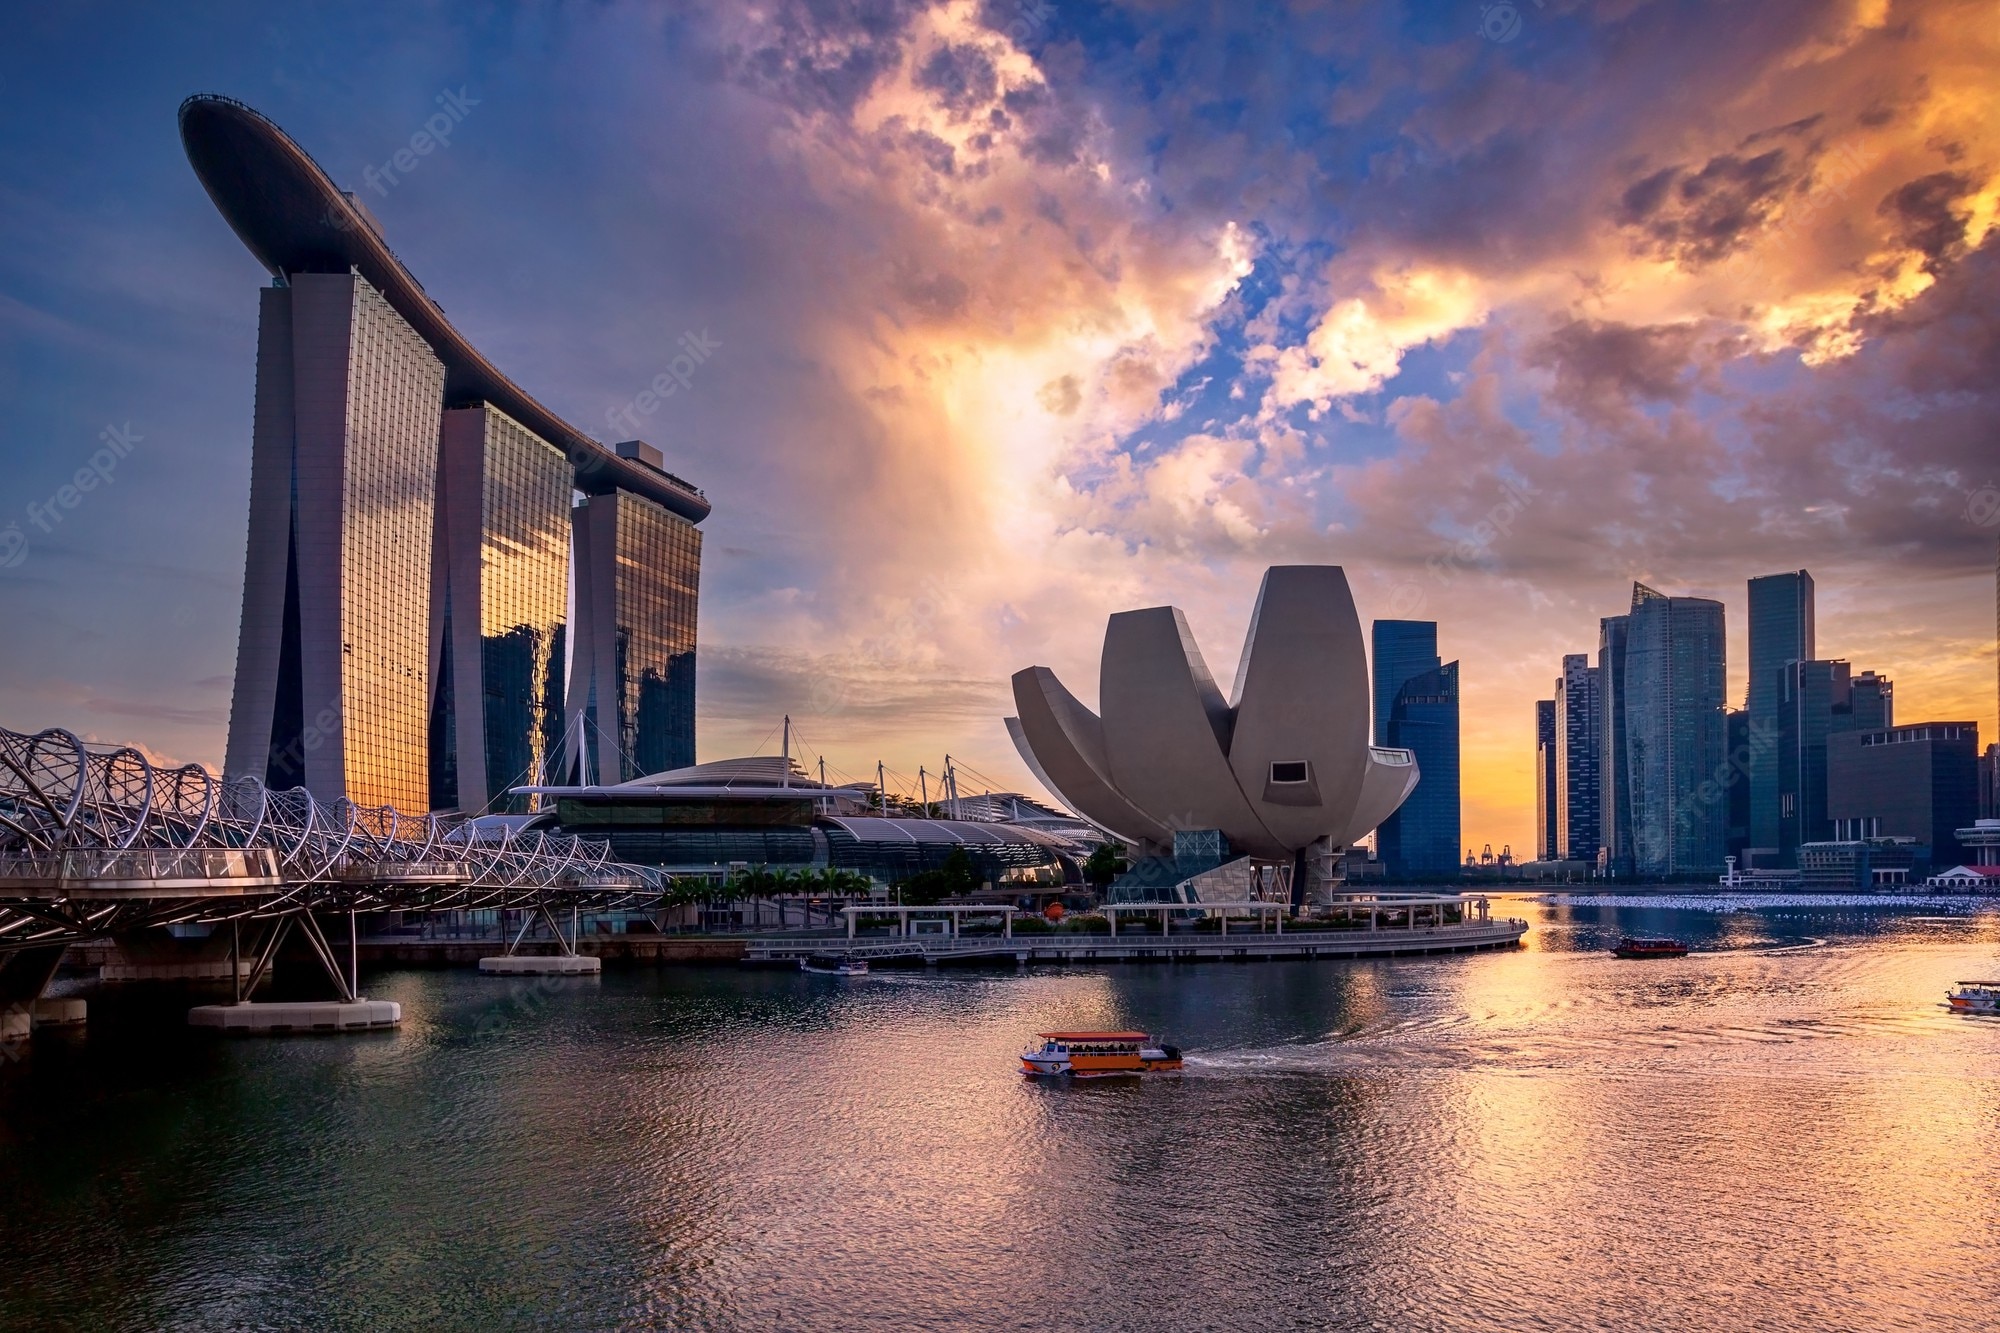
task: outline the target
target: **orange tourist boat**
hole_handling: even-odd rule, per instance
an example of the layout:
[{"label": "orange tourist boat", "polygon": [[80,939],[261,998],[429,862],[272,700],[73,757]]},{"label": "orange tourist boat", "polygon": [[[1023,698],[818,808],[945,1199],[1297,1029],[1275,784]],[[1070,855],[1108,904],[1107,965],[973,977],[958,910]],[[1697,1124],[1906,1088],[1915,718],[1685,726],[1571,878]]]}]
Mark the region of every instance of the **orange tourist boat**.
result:
[{"label": "orange tourist boat", "polygon": [[1180,1070],[1184,1064],[1180,1049],[1155,1042],[1148,1033],[1124,1031],[1063,1031],[1038,1034],[1044,1044],[1024,1050],[1021,1057],[1024,1076],[1054,1076],[1097,1077]]},{"label": "orange tourist boat", "polygon": [[1611,951],[1615,957],[1623,959],[1648,958],[1678,958],[1689,954],[1690,946],[1684,942],[1671,938],[1626,936],[1621,938]]}]

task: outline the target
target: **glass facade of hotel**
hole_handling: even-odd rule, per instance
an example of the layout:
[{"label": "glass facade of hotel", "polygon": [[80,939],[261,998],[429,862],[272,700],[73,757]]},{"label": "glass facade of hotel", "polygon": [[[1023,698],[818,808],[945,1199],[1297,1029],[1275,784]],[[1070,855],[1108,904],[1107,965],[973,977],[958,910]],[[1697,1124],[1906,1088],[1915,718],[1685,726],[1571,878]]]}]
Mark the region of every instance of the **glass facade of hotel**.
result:
[{"label": "glass facade of hotel", "polygon": [[428,797],[427,727],[433,522],[444,367],[425,342],[367,281],[351,273],[301,273],[265,292],[261,306],[250,529],[242,628],[228,752],[229,772],[258,775],[274,788],[305,787],[321,798],[422,811]]},{"label": "glass facade of hotel", "polygon": [[[352,278],[354,293],[342,514],[340,623],[345,794],[358,804],[423,809],[429,792],[424,749],[427,737],[429,605],[422,592],[429,584],[443,366],[427,345],[375,289],[358,276]],[[309,502],[301,486],[300,507]]]},{"label": "glass facade of hotel", "polygon": [[508,787],[543,780],[547,757],[560,746],[562,726],[562,674],[564,669],[571,471],[562,453],[494,409],[488,407],[481,564],[481,673],[484,690],[484,737],[489,809],[522,809],[521,798],[502,799]]},{"label": "glass facade of hotel", "polygon": [[553,779],[548,760],[561,751],[573,472],[563,453],[489,404],[450,411],[445,414],[439,511],[444,517],[444,586],[438,590],[444,625],[431,751],[433,807],[492,813],[525,813],[528,798],[508,795],[511,788]]},{"label": "glass facade of hotel", "polygon": [[695,763],[695,666],[701,533],[693,525],[649,501],[628,494],[619,496],[616,657],[618,732],[626,779]]},{"label": "glass facade of hotel", "polygon": [[621,491],[587,497],[574,511],[578,616],[570,699],[573,723],[586,741],[587,775],[592,782],[618,782],[693,764],[695,752],[695,674],[701,533],[694,525],[645,498]]}]

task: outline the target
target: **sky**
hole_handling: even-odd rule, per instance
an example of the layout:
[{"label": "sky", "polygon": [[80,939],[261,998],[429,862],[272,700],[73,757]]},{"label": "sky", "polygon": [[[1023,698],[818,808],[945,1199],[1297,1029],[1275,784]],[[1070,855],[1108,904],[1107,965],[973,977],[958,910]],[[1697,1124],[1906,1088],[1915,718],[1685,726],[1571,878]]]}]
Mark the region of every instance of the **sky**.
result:
[{"label": "sky", "polygon": [[[1092,704],[1105,616],[1140,605],[1182,606],[1218,679],[1231,679],[1263,568],[1298,561],[1344,565],[1362,616],[1436,619],[1443,656],[1461,661],[1465,843],[1532,845],[1534,704],[1641,582],[1726,603],[1731,700],[1743,698],[1747,577],[1806,567],[1817,581],[1819,652],[1894,678],[1899,721],[1972,718],[1995,736],[1995,548],[2000,529],[2000,26],[1987,2],[1550,0],[1268,5],[1001,0],[762,0],[756,3],[146,7],[74,1],[15,12],[0,57],[0,726],[57,727],[215,766],[223,752],[245,552],[258,267],[208,201],[179,148],[174,109],[191,92],[233,95],[275,120],[378,216],[390,244],[478,348],[541,401],[601,439],[693,333],[717,344],[687,389],[643,417],[641,433],[708,494],[700,634],[699,757],[775,751],[779,716],[842,778],[965,765],[964,789],[1035,786],[1004,734],[1012,671],[1046,664]],[[378,171],[450,97],[466,108],[448,143],[388,184]],[[95,457],[101,479],[72,509],[51,498]]]}]

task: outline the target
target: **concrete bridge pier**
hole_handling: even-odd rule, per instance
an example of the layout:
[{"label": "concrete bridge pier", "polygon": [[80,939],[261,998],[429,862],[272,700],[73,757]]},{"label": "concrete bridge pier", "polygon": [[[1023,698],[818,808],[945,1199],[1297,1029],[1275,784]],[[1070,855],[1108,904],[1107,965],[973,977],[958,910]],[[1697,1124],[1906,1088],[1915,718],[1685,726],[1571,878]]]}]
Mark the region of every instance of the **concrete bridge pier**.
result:
[{"label": "concrete bridge pier", "polygon": [[106,984],[163,983],[209,985],[225,988],[240,984],[249,977],[250,960],[233,956],[231,930],[222,928],[200,937],[177,936],[160,929],[118,935],[99,969],[99,981]]},{"label": "concrete bridge pier", "polygon": [[[482,974],[514,976],[527,975],[594,976],[601,974],[602,964],[599,958],[579,953],[572,938],[565,934],[561,925],[545,903],[538,903],[526,913],[522,927],[504,954],[479,958],[478,969]],[[528,933],[537,920],[544,922],[554,936],[559,951],[553,955],[530,955],[517,952]],[[506,912],[502,908],[503,932]]]},{"label": "concrete bridge pier", "polygon": [[46,999],[42,995],[67,949],[66,944],[29,947],[0,954],[0,1042],[26,1041],[35,1027],[85,1021],[86,1003],[79,999]]},{"label": "concrete bridge pier", "polygon": [[[402,1013],[397,1002],[365,999],[358,992],[358,951],[354,912],[348,912],[348,936],[344,969],[338,949],[309,909],[276,917],[264,938],[248,948],[239,923],[232,922],[227,936],[229,975],[236,976],[234,1003],[196,1006],[188,1012],[188,1024],[231,1034],[281,1035],[304,1032],[334,1032],[398,1028]],[[332,1001],[254,1002],[248,998],[260,983],[288,932],[295,928],[321,963],[338,994]]]}]

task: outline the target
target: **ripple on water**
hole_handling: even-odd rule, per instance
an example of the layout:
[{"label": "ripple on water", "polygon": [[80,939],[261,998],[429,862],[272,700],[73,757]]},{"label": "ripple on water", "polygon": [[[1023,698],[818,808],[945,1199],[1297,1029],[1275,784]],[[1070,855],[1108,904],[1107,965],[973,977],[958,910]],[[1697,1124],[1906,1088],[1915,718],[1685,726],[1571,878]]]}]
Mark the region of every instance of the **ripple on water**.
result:
[{"label": "ripple on water", "polygon": [[[2000,1197],[2000,1025],[1964,1021],[1936,1007],[1951,981],[1992,966],[1982,942],[1872,909],[1765,916],[1572,902],[1535,911],[1574,913],[1515,953],[1352,963],[880,974],[859,986],[766,971],[617,971],[590,985],[509,988],[459,973],[383,973],[369,990],[406,1005],[403,1032],[360,1040],[200,1043],[178,1029],[126,1037],[102,1028],[0,1071],[0,1243],[11,1262],[0,1325],[128,1327],[1201,1327],[1586,1328],[1983,1326],[2000,1296],[1976,1201]],[[1190,1051],[1182,1076],[1067,1085],[1021,1080],[1014,1056],[1029,1033],[1053,1026],[1132,1026],[1159,1032]],[[1664,922],[1702,945],[1690,958],[1628,965],[1601,953],[1603,934]]]}]

